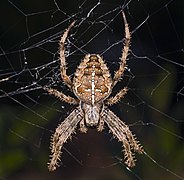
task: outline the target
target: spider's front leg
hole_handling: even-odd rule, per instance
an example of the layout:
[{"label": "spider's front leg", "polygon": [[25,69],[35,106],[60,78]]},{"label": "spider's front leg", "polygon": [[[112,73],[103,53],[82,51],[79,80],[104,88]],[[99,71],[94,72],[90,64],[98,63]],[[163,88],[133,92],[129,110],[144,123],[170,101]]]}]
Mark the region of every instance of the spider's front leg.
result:
[{"label": "spider's front leg", "polygon": [[86,133],[88,129],[87,128],[85,124],[85,120],[83,119],[82,119],[79,124],[80,128],[79,127],[80,132],[85,133]]},{"label": "spider's front leg", "polygon": [[101,132],[104,128],[104,120],[103,120],[100,118],[97,128],[97,131]]},{"label": "spider's front leg", "polygon": [[108,126],[114,137],[115,137],[123,144],[124,150],[125,163],[130,167],[136,166],[135,165],[135,161],[134,154],[132,151],[142,154],[144,151],[142,147],[136,139],[134,135],[132,133],[127,125],[123,122],[111,111],[107,108],[106,107],[103,111],[102,115],[101,119],[102,118]]},{"label": "spider's front leg", "polygon": [[71,135],[71,134],[75,132],[75,128],[76,128],[78,123],[83,119],[82,113],[79,107],[75,109],[56,129],[54,134],[53,135],[51,139],[51,153],[50,157],[51,157],[49,164],[48,162],[48,167],[49,171],[53,171],[56,170],[57,166],[59,166],[58,163],[60,161],[61,151],[62,148],[64,143],[66,142]]}]

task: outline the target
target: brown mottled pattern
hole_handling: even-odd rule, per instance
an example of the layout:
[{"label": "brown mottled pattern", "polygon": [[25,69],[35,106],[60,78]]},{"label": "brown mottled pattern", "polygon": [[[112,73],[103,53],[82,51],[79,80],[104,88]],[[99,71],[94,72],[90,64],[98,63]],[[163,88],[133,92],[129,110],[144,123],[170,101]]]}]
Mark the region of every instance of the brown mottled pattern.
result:
[{"label": "brown mottled pattern", "polygon": [[123,11],[122,14],[125,26],[125,35],[124,46],[122,49],[122,55],[120,59],[120,65],[118,70],[114,74],[113,80],[111,77],[108,69],[101,56],[97,54],[89,54],[85,56],[83,60],[78,67],[75,74],[73,81],[69,77],[66,72],[67,69],[65,55],[65,49],[64,44],[70,30],[74,25],[75,21],[71,23],[69,27],[65,31],[61,38],[60,43],[60,65],[61,77],[63,81],[69,88],[78,97],[76,98],[72,97],[61,92],[56,89],[45,87],[43,89],[52,95],[69,104],[78,105],[65,119],[62,123],[59,124],[51,138],[51,151],[50,160],[48,166],[49,171],[54,171],[60,165],[62,149],[65,142],[74,134],[78,124],[80,132],[86,133],[89,127],[96,127],[97,131],[101,132],[104,128],[104,123],[108,126],[113,136],[117,138],[119,142],[121,142],[123,146],[124,158],[125,164],[129,167],[135,166],[135,161],[136,161],[134,153],[137,152],[141,154],[144,153],[144,150],[130,130],[128,126],[119,118],[111,111],[106,107],[112,105],[120,101],[128,91],[128,89],[126,86],[113,96],[109,97],[113,88],[123,75],[126,68],[126,62],[129,50],[131,35],[126,18]]},{"label": "brown mottled pattern", "polygon": [[107,98],[110,93],[111,90],[112,80],[108,69],[102,58],[98,55],[95,54],[91,55],[86,55],[84,59],[78,67],[75,74],[74,81],[73,79],[74,85],[74,92],[76,96],[84,102],[88,104],[92,104],[92,81],[93,77],[92,73],[94,73],[94,103],[96,103],[103,100],[103,99]]}]

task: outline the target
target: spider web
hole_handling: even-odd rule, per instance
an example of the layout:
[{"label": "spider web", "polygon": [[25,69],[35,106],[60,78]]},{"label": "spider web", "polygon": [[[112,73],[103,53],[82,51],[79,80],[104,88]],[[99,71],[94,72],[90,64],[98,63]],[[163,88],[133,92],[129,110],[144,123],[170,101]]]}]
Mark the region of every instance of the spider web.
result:
[{"label": "spider web", "polygon": [[[166,179],[171,180],[184,179],[184,114],[182,110],[184,102],[183,94],[184,90],[183,35],[183,14],[182,10],[183,0],[173,0],[156,1],[148,0],[131,0],[127,1],[113,0],[85,0],[75,1],[43,0],[35,2],[31,1],[18,1],[8,0],[0,2],[1,11],[0,48],[0,114],[1,122],[0,129],[1,133],[0,142],[0,179],[23,179],[27,178],[52,179],[150,179]],[[46,169],[49,156],[49,140],[58,124],[67,117],[74,107],[64,103],[43,91],[42,87],[46,85],[61,90],[66,94],[73,95],[61,81],[60,76],[58,53],[58,43],[61,35],[72,21],[77,20],[75,25],[69,34],[66,44],[66,54],[68,66],[67,72],[72,78],[77,67],[86,53],[97,53],[103,56],[112,74],[118,69],[124,35],[124,26],[121,14],[123,8],[132,33],[131,50],[127,62],[128,66],[122,81],[117,84],[112,93],[113,95],[125,86],[129,86],[129,91],[125,98],[111,108],[131,129],[145,149],[145,154],[136,156],[137,160],[135,168],[130,169],[125,166],[121,144],[109,134],[107,127],[101,134],[94,129],[89,129],[87,134],[82,134],[78,132],[64,145],[60,168],[55,172],[51,173]]]}]

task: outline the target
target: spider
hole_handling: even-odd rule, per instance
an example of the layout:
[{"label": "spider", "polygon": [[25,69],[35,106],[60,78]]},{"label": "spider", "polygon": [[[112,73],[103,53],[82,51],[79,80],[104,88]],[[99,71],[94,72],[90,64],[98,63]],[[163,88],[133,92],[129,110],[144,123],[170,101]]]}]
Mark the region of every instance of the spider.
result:
[{"label": "spider", "polygon": [[128,126],[123,122],[107,107],[116,103],[127,93],[128,89],[129,88],[125,87],[118,92],[114,97],[109,97],[111,94],[113,88],[123,75],[126,68],[126,60],[128,55],[131,37],[127,21],[124,12],[122,12],[123,19],[125,28],[125,35],[124,46],[122,50],[122,55],[120,59],[120,67],[115,73],[113,79],[111,76],[107,66],[101,56],[97,54],[87,54],[76,70],[73,80],[73,82],[70,78],[66,73],[66,68],[65,49],[64,45],[67,37],[70,30],[74,25],[75,21],[71,23],[69,27],[65,31],[60,41],[60,47],[59,51],[60,59],[60,65],[61,77],[63,81],[74,94],[77,98],[70,97],[59,91],[55,89],[44,87],[44,90],[58,98],[63,101],[72,105],[78,105],[61,124],[59,124],[51,138],[51,151],[50,160],[48,166],[49,171],[54,171],[59,165],[60,158],[63,145],[75,131],[78,124],[80,132],[86,133],[88,127],[97,127],[97,131],[102,131],[104,128],[104,124],[106,123],[114,137],[118,139],[123,145],[124,153],[125,164],[129,167],[135,166],[134,152],[143,153],[144,151],[142,147],[131,132]]}]

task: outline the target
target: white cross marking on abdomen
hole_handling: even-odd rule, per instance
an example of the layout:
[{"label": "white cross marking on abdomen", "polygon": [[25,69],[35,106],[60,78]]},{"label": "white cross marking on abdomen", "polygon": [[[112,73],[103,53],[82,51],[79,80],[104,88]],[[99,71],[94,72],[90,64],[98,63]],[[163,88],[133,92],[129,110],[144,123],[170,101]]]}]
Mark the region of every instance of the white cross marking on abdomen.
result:
[{"label": "white cross marking on abdomen", "polygon": [[92,101],[92,105],[94,105],[95,95],[95,78],[94,80],[95,76],[95,69],[94,71],[95,67],[93,64],[92,68],[93,68],[92,73],[91,77],[92,75],[91,82],[91,95]]}]

